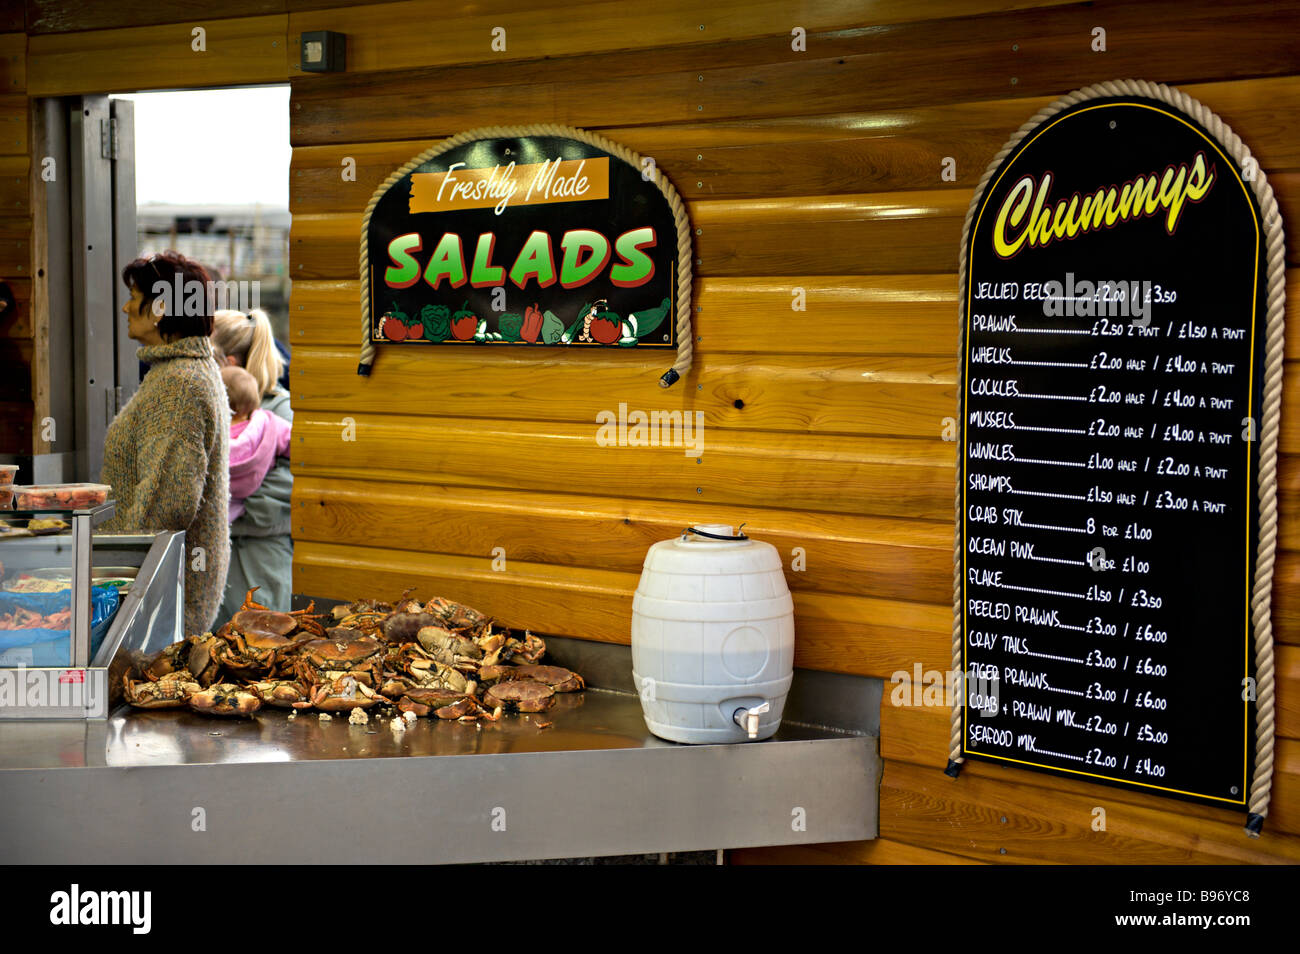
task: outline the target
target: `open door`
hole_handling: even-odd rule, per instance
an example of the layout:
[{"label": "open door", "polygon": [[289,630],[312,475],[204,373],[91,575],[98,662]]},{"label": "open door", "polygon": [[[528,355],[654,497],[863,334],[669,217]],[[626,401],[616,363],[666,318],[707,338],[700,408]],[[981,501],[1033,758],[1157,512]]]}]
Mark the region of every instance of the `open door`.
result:
[{"label": "open door", "polygon": [[47,417],[34,425],[50,437],[39,441],[33,467],[35,480],[98,480],[102,466],[105,433],[115,414],[139,385],[138,363],[120,309],[129,295],[119,279],[122,268],[136,256],[133,102],[102,96],[86,96],[42,101],[39,111],[44,154],[54,159],[55,176],[46,182],[45,209],[49,336],[48,383]]}]

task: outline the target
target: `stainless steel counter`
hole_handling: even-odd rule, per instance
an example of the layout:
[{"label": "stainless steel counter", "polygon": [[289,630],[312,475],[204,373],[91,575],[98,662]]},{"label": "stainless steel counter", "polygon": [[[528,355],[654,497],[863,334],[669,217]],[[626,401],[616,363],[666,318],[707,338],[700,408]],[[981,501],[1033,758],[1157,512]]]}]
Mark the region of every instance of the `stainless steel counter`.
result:
[{"label": "stainless steel counter", "polygon": [[[0,744],[0,770],[77,767],[158,767],[491,754],[558,752],[648,748],[687,749],[647,733],[638,701],[626,694],[592,688],[584,692],[557,695],[555,707],[542,714],[503,715],[498,722],[462,723],[420,719],[402,731],[392,731],[389,720],[377,716],[367,725],[350,725],[346,711],[324,721],[313,711],[290,718],[284,709],[263,709],[252,719],[219,719],[177,709],[147,710],[119,708],[95,732],[92,726],[45,723],[5,726]],[[786,723],[772,741],[810,741],[828,737],[823,730]]]},{"label": "stainless steel counter", "polygon": [[548,713],[504,717],[496,724],[462,724],[423,720],[397,734],[385,722],[353,727],[343,714],[323,723],[313,712],[291,719],[281,710],[262,711],[252,720],[216,720],[181,711],[117,710],[104,722],[7,724],[0,735],[0,861],[76,863],[341,863],[445,863],[692,850],[874,838],[879,768],[875,738],[786,723],[771,741],[734,745],[684,746],[659,740],[646,733],[637,697],[602,689],[565,696]]},{"label": "stainless steel counter", "polygon": [[396,734],[386,721],[350,726],[345,712],[323,722],[314,711],[290,719],[284,710],[264,709],[251,720],[213,719],[181,710],[114,710],[105,721],[35,721],[0,724],[0,862],[103,863],[445,863],[650,853],[866,839],[876,835],[880,763],[877,743],[880,681],[797,670],[782,728],[767,742],[690,746],[661,741],[647,732],[637,696],[617,688],[631,685],[629,647],[549,637],[549,660],[577,670],[596,688],[561,696],[547,713],[503,716],[498,723],[459,724],[423,719]]}]

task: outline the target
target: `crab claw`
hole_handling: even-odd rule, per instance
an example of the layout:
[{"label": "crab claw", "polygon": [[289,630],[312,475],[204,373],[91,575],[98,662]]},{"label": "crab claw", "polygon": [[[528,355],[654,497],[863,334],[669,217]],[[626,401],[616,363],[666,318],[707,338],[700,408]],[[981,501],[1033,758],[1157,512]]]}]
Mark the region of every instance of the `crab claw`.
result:
[{"label": "crab claw", "polygon": [[398,709],[404,712],[412,712],[418,717],[423,716],[427,716],[431,710],[430,707],[416,702],[406,697],[404,697],[396,703]]},{"label": "crab claw", "polygon": [[253,594],[261,587],[255,586],[248,590],[243,604],[241,609],[254,609],[269,610],[269,608],[253,600]]}]

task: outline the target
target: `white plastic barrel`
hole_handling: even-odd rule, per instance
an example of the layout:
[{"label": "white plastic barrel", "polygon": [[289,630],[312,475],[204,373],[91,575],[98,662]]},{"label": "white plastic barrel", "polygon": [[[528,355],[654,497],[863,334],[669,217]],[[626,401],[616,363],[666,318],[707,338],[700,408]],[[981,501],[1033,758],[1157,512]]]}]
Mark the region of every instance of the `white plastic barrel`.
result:
[{"label": "white plastic barrel", "polygon": [[[691,533],[650,546],[634,599],[631,636],[634,686],[640,695],[647,728],[661,738],[690,744],[751,741],[749,732],[735,721],[738,710],[769,708],[757,716],[755,739],[766,739],[777,731],[792,678],[794,638],[793,606],[776,547],[756,540],[714,540]],[[735,536],[730,525],[701,525],[697,529],[716,536]]]}]

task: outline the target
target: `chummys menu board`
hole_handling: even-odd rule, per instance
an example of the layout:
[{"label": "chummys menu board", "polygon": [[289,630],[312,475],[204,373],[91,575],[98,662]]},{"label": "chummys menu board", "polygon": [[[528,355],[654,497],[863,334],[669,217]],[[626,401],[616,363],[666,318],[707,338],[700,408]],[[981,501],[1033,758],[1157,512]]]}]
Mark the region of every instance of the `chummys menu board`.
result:
[{"label": "chummys menu board", "polygon": [[1264,240],[1259,208],[1241,168],[1199,123],[1162,102],[1134,96],[1085,100],[1048,118],[1022,138],[991,176],[970,221],[963,294],[959,568],[964,671],[970,693],[962,715],[963,755],[1225,806],[1245,805],[1253,759],[1253,662],[1250,600],[1257,546],[1259,449],[1266,293]]}]

